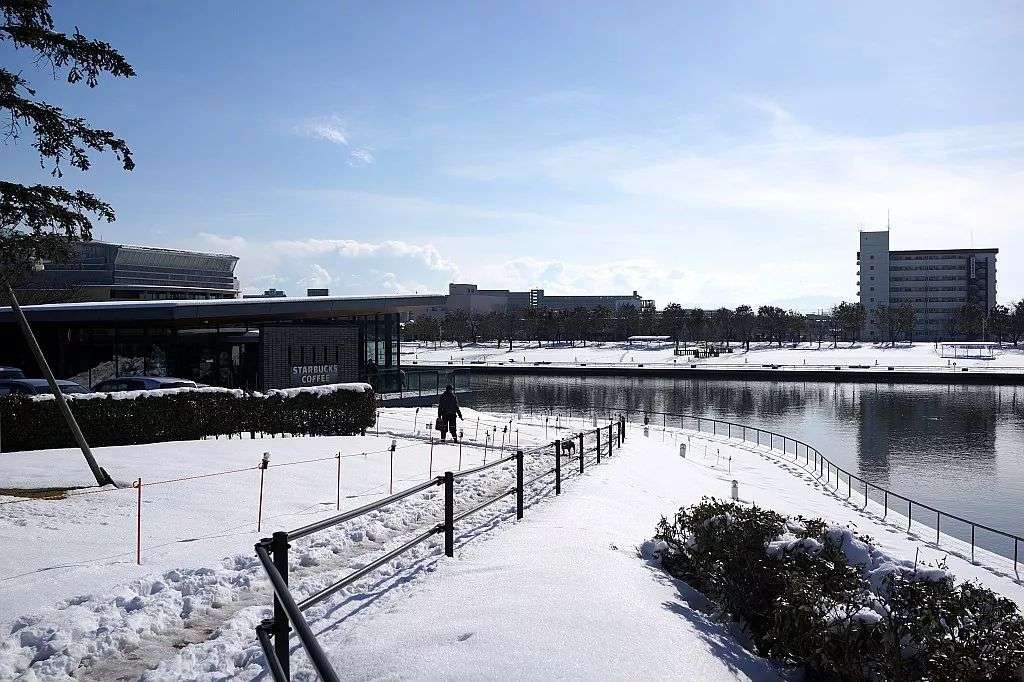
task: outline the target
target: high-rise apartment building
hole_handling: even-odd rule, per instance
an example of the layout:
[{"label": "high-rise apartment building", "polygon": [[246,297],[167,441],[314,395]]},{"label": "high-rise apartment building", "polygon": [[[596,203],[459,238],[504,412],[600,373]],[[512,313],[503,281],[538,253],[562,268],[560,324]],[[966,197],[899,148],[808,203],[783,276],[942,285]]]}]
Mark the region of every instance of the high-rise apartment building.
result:
[{"label": "high-rise apartment building", "polygon": [[967,305],[974,305],[986,313],[996,304],[996,256],[999,249],[940,249],[889,251],[889,231],[861,231],[858,255],[858,275],[859,299],[869,313],[865,333],[867,340],[881,340],[884,335],[877,323],[877,312],[880,307],[912,306],[916,313],[915,339],[938,340],[951,338],[950,325],[957,311]]}]

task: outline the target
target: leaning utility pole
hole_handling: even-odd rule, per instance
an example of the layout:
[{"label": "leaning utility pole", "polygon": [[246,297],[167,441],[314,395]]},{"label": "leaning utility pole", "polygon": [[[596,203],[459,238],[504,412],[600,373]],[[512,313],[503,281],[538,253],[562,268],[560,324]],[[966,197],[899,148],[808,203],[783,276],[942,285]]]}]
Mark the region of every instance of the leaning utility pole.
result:
[{"label": "leaning utility pole", "polygon": [[59,408],[78,445],[81,449],[94,476],[98,485],[102,486],[114,483],[107,472],[99,466],[68,404],[64,395],[60,390],[55,377],[21,308],[14,291],[10,283],[5,282],[7,293],[18,324],[25,338],[27,344],[31,350],[53,393]]}]

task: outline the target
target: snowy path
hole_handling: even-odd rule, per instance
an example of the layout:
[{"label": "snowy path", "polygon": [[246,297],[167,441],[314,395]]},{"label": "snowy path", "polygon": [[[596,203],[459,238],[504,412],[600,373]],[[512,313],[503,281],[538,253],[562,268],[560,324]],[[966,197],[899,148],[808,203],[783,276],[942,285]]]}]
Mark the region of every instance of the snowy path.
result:
[{"label": "snowy path", "polygon": [[522,523],[508,523],[487,540],[460,545],[455,560],[437,560],[433,575],[412,585],[395,587],[374,609],[345,620],[333,613],[337,626],[322,637],[344,679],[502,679],[514,672],[518,679],[675,679],[694,680],[777,679],[771,665],[744,650],[721,624],[713,622],[698,608],[703,601],[684,586],[638,558],[636,546],[651,533],[660,516],[680,505],[679,464],[663,451],[647,452],[650,443],[635,438],[629,448],[565,487],[559,500],[548,497],[528,510]]}]

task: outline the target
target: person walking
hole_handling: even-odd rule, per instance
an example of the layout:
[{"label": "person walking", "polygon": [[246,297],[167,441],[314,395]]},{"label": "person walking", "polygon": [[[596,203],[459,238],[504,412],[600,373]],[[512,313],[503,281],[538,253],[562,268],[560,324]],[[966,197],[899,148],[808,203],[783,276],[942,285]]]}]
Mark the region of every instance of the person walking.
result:
[{"label": "person walking", "polygon": [[458,443],[458,438],[456,428],[456,417],[463,418],[453,386],[449,383],[439,400],[438,407],[438,429],[441,433],[441,442],[445,441],[447,432],[451,434],[453,442]]}]

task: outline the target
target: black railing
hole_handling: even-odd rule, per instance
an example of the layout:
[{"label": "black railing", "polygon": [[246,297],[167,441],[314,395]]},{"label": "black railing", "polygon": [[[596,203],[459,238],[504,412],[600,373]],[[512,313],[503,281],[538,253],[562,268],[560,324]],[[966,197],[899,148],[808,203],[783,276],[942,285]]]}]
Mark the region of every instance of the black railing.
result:
[{"label": "black railing", "polygon": [[[865,508],[873,493],[883,508],[883,519],[887,518],[891,512],[899,514],[891,505],[891,499],[903,501],[907,506],[907,534],[912,531],[915,509],[934,514],[935,545],[940,546],[943,520],[952,521],[962,524],[970,530],[970,538],[959,537],[947,531],[948,536],[970,543],[970,560],[974,564],[978,529],[1007,540],[1007,549],[1012,542],[1012,552],[1003,553],[990,547],[984,548],[1012,560],[1015,577],[1020,581],[1019,564],[1020,549],[1024,544],[1023,537],[950,513],[875,484],[846,470],[821,454],[819,450],[798,439],[757,427],[696,415],[604,406],[590,408],[596,419],[601,409],[631,418],[634,414],[647,425],[652,416],[661,418],[663,428],[671,426],[670,419],[678,419],[679,427],[685,429],[687,420],[701,433],[710,425],[713,435],[722,435],[773,448],[780,442],[782,451],[793,456],[793,460],[826,484],[841,494],[842,481],[847,483],[846,500],[854,497],[852,482],[858,482],[857,496],[863,495]],[[928,524],[918,518],[918,523],[930,529]]]},{"label": "black railing", "polygon": [[428,369],[411,369],[404,366],[399,368],[380,368],[366,378],[376,393],[380,395],[397,394],[401,397],[410,396],[435,395],[443,392],[449,383],[457,390],[463,389],[469,385],[469,375],[447,371]]},{"label": "black railing", "polygon": [[[607,425],[527,451],[519,450],[514,454],[476,467],[455,473],[450,471],[380,500],[307,525],[292,531],[277,532],[256,544],[255,551],[270,581],[274,596],[274,617],[263,621],[256,628],[257,638],[266,657],[272,677],[279,682],[290,679],[290,637],[292,626],[315,671],[324,681],[331,682],[339,679],[304,617],[303,612],[437,534],[443,534],[445,556],[454,557],[455,524],[510,496],[515,496],[516,519],[523,519],[525,488],[554,473],[555,494],[560,495],[563,477],[562,459],[579,459],[579,474],[584,473],[588,454],[596,453],[596,463],[600,463],[603,450],[609,455],[617,445],[620,449],[625,436],[625,418],[620,416]],[[442,486],[444,491],[443,520],[404,543],[319,591],[297,602],[288,585],[288,551],[291,542],[388,506],[434,487]],[[515,485],[455,515],[455,481],[511,462],[515,463]],[[529,480],[524,480],[524,455],[529,454],[546,454],[547,448],[553,448],[554,467],[543,471]],[[592,450],[584,443],[587,435],[593,435],[595,444]],[[578,438],[579,450],[570,456],[563,451],[576,448]]]}]

